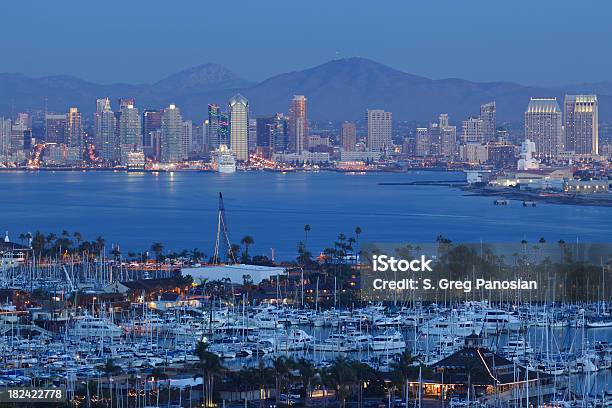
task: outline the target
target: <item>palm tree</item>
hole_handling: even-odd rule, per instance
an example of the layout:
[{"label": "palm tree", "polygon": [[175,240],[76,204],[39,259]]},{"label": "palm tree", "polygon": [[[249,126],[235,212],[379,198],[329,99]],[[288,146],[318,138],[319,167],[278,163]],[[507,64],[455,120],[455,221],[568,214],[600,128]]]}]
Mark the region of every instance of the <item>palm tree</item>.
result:
[{"label": "palm tree", "polygon": [[408,384],[409,378],[415,376],[415,369],[418,374],[418,370],[413,364],[416,360],[409,351],[404,351],[400,356],[399,360],[392,363],[391,367],[396,386],[401,386],[403,395],[406,400],[408,400]]},{"label": "palm tree", "polygon": [[81,242],[82,242],[83,238],[81,233],[77,231],[76,230],[73,234],[74,237],[76,241],[78,246],[80,246]]},{"label": "palm tree", "polygon": [[250,245],[254,244],[254,240],[252,236],[248,235],[245,235],[241,240],[241,244],[244,245],[245,249],[243,259],[248,260],[249,256],[248,254],[249,248]]},{"label": "palm tree", "polygon": [[21,233],[19,236],[19,238],[22,244],[23,244],[26,238],[26,237],[25,233]]},{"label": "palm tree", "polygon": [[359,237],[362,232],[362,231],[361,227],[357,226],[355,229],[356,241],[356,254],[359,255]]},{"label": "palm tree", "polygon": [[273,362],[273,369],[275,374],[276,404],[278,407],[280,400],[280,394],[283,388],[283,383],[289,374],[290,370],[290,360],[286,357],[281,356],[276,358]]},{"label": "palm tree", "polygon": [[300,374],[306,394],[307,405],[309,405],[310,400],[312,392],[312,382],[320,376],[316,368],[312,362],[304,358],[300,358],[297,362],[296,366]]},{"label": "palm tree", "polygon": [[198,341],[195,352],[199,360],[198,367],[201,374],[200,374],[203,380],[202,390],[203,394],[203,404],[207,407],[213,406],[213,395],[214,377],[218,376],[223,368],[220,358],[215,354],[209,351],[208,350],[208,343],[202,341]]},{"label": "palm tree", "polygon": [[156,261],[158,264],[161,259],[162,254],[163,250],[163,244],[160,242],[156,242],[151,245],[151,250],[155,253],[156,259]]},{"label": "palm tree", "polygon": [[325,382],[336,390],[336,395],[339,400],[341,408],[344,408],[346,404],[346,400],[350,394],[353,386],[357,379],[357,375],[352,364],[344,357],[337,357],[327,371],[325,377]]},{"label": "palm tree", "polygon": [[307,246],[308,234],[311,230],[311,226],[309,224],[305,224],[304,226],[305,236],[305,242],[304,246],[306,247]]}]

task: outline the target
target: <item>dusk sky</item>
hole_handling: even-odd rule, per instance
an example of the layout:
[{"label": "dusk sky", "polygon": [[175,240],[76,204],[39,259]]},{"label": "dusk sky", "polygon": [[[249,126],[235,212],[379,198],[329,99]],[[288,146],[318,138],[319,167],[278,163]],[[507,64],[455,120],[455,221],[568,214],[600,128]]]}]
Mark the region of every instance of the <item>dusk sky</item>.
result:
[{"label": "dusk sky", "polygon": [[279,1],[136,1],[114,0],[96,1],[1,1],[0,48],[0,72],[20,72],[33,76],[67,74],[98,82],[151,82],[191,66],[211,62],[223,64],[248,80],[261,80],[280,73],[311,67],[338,57],[362,56],[407,72],[432,78],[456,77],[479,81],[509,80],[527,84],[551,85],[612,80],[612,24],[608,23],[612,12],[612,2],[598,1],[421,1],[351,1],[339,0]]}]

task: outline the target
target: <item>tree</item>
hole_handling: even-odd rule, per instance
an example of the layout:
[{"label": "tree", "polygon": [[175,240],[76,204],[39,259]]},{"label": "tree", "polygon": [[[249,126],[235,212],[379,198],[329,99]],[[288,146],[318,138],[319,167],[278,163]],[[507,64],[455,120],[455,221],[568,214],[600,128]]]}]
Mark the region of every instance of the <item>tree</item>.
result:
[{"label": "tree", "polygon": [[276,402],[277,407],[280,402],[279,398],[282,391],[284,382],[287,378],[289,374],[290,370],[290,364],[291,360],[283,356],[278,356],[273,362],[273,368],[275,376]]},{"label": "tree", "polygon": [[308,235],[308,234],[311,230],[311,226],[309,224],[305,224],[304,226],[305,236],[305,241],[304,246],[307,247]]},{"label": "tree", "polygon": [[151,245],[151,252],[152,250],[155,254],[157,264],[158,263],[162,260],[163,244],[160,242],[156,242]]},{"label": "tree", "polygon": [[418,368],[413,365],[416,360],[409,351],[404,351],[400,356],[399,361],[394,361],[391,366],[393,378],[396,387],[401,387],[404,398],[408,401],[408,379],[418,374]]},{"label": "tree", "polygon": [[306,392],[307,406],[310,401],[312,393],[312,382],[318,378],[320,378],[318,372],[316,368],[311,361],[305,359],[305,358],[301,358],[297,361],[296,365],[303,383],[304,388]]},{"label": "tree", "polygon": [[252,236],[248,235],[245,235],[241,240],[241,244],[245,246],[245,250],[243,253],[243,260],[245,264],[248,259],[249,259],[249,246],[253,244],[254,244],[254,240]]},{"label": "tree", "polygon": [[199,359],[198,368],[203,381],[203,404],[208,407],[213,405],[214,378],[219,375],[223,368],[219,357],[215,354],[209,351],[208,350],[208,343],[201,341],[197,341],[195,353]]}]

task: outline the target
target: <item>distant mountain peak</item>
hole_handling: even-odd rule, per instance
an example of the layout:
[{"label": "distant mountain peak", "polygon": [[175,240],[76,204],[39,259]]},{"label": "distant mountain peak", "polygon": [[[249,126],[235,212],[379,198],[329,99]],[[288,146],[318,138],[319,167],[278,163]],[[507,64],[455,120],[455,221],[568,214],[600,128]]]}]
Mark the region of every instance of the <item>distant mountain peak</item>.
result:
[{"label": "distant mountain peak", "polygon": [[219,89],[229,89],[250,86],[250,82],[240,77],[232,71],[223,65],[211,63],[207,63],[189,68],[167,77],[155,83],[153,86],[156,90],[165,91],[173,91],[181,93],[195,93]]}]

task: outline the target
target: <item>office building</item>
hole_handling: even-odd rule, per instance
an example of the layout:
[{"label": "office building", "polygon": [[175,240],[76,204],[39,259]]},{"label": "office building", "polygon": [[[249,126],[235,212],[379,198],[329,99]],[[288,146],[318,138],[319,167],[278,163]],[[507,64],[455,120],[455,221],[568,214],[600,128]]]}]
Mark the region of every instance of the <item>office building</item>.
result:
[{"label": "office building", "polygon": [[461,141],[463,144],[472,143],[484,143],[484,137],[483,128],[484,130],[483,121],[481,118],[473,116],[462,122],[462,136]]},{"label": "office building", "polygon": [[161,127],[161,161],[165,163],[176,163],[182,161],[183,157],[182,151],[183,119],[179,108],[175,104],[171,104],[163,111]]},{"label": "office building", "polygon": [[83,151],[84,146],[83,139],[83,129],[82,118],[81,114],[76,107],[71,107],[66,115],[66,121],[65,142],[68,147],[77,147]]},{"label": "office building", "polygon": [[562,123],[562,115],[557,102],[556,98],[531,98],[525,113],[524,135],[524,139],[532,142],[535,149],[534,154],[541,157],[553,157],[563,150]]},{"label": "office building", "polygon": [[307,108],[307,98],[303,95],[294,95],[289,110],[289,131],[288,150],[299,155],[308,150],[308,131]]},{"label": "office building", "polygon": [[480,118],[482,121],[482,127],[483,137],[485,142],[494,141],[496,138],[496,105],[495,101],[487,103],[480,106]]},{"label": "office building", "polygon": [[152,132],[156,131],[161,130],[161,123],[163,111],[161,110],[144,110],[142,117],[143,141],[143,146],[148,148],[153,146],[152,139]]},{"label": "office building", "polygon": [[235,155],[237,161],[247,162],[249,155],[248,140],[248,115],[249,105],[247,99],[239,94],[232,97],[229,102],[230,135],[230,146]]},{"label": "office building", "polygon": [[391,149],[393,144],[392,141],[392,114],[393,113],[378,109],[374,109],[370,110],[367,110],[367,146],[370,151],[385,151]]},{"label": "office building", "polygon": [[598,154],[599,148],[598,100],[596,95],[566,95],[564,101],[564,107],[563,122],[565,133],[565,151],[588,155],[593,154]]},{"label": "office building", "polygon": [[116,162],[119,158],[119,144],[118,135],[116,132],[116,118],[114,113],[111,108],[110,101],[107,97],[102,106],[97,105],[96,120],[96,127],[95,144],[99,154],[103,160],[112,163]]},{"label": "office building", "polygon": [[356,139],[356,127],[355,123],[349,122],[345,122],[341,124],[341,129],[340,136],[342,149],[347,152],[351,151],[355,151]]},{"label": "office building", "polygon": [[51,143],[65,143],[66,121],[66,114],[45,114],[45,141]]}]

